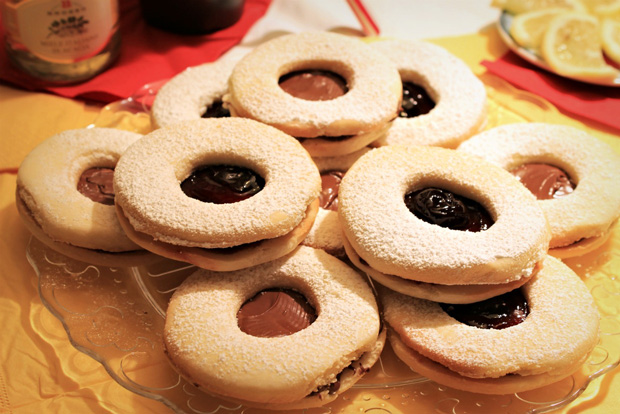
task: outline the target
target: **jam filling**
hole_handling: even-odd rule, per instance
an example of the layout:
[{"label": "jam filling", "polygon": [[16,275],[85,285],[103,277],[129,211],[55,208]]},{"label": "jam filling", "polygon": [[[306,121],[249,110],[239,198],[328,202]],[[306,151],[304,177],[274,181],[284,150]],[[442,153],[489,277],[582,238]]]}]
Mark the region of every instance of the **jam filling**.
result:
[{"label": "jam filling", "polygon": [[472,200],[458,195],[443,189],[431,187],[411,192],[405,195],[405,203],[408,209],[417,217],[425,222],[454,230],[469,231],[476,232],[486,230],[494,223],[487,211],[478,203]]},{"label": "jam filling", "polygon": [[526,188],[540,200],[559,198],[572,193],[576,186],[566,172],[554,166],[542,163],[525,164],[517,168],[510,171]]},{"label": "jam filling", "polygon": [[316,312],[303,295],[290,289],[269,289],[260,292],[243,304],[237,313],[238,325],[243,332],[256,337],[278,337],[290,335],[306,328],[313,323],[317,316]]},{"label": "jam filling", "polygon": [[527,300],[519,288],[512,291],[483,301],[470,304],[440,304],[443,310],[449,315],[460,322],[479,328],[488,329],[502,329],[519,324],[525,320],[529,313],[529,308]]},{"label": "jam filling", "polygon": [[243,167],[227,165],[209,165],[201,168],[195,171],[181,183],[181,189],[188,196],[204,202],[209,202],[217,204],[233,203],[247,199],[261,191],[265,184],[264,179],[252,170]]},{"label": "jam filling", "polygon": [[106,205],[114,205],[114,194],[113,181],[114,169],[105,167],[96,167],[85,170],[81,175],[77,185],[77,190],[82,194],[94,201]]},{"label": "jam filling", "polygon": [[289,73],[280,77],[279,82],[279,86],[287,93],[297,98],[313,101],[321,101],[334,99],[343,95],[348,91],[346,80],[339,75],[333,72],[322,70],[302,70]]},{"label": "jam filling", "polygon": [[217,118],[230,117],[230,111],[224,107],[222,101],[214,101],[211,105],[207,107],[205,112],[203,113],[202,118]]},{"label": "jam filling", "polygon": [[344,172],[333,170],[330,171],[327,171],[321,174],[322,186],[322,190],[319,196],[320,207],[327,210],[338,211],[338,194],[341,181],[344,175]]},{"label": "jam filling", "polygon": [[425,89],[411,82],[403,82],[403,96],[401,106],[399,113],[399,117],[410,118],[429,113],[435,106],[435,102],[430,98]]}]

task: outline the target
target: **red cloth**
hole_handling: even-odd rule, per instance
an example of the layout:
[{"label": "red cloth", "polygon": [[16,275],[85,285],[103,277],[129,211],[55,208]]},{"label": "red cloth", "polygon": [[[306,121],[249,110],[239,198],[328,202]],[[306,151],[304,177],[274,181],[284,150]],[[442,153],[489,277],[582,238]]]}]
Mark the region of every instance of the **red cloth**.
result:
[{"label": "red cloth", "polygon": [[533,93],[544,98],[565,112],[598,122],[604,125],[620,130],[620,87],[592,85],[564,78],[536,67],[512,52],[508,52],[501,58],[493,62],[484,60],[481,64],[494,74],[522,89]]},{"label": "red cloth", "polygon": [[71,98],[79,98],[100,101],[106,103],[129,97],[144,84],[167,79],[188,67],[215,60],[232,47],[239,43],[252,25],[264,15],[272,0],[246,0],[243,13],[239,21],[233,25],[215,33],[206,35],[176,35],[148,26],[142,18],[139,0],[120,0],[120,13],[121,49],[119,58],[109,69],[88,81],[74,85],[58,87],[46,86],[28,77],[12,66],[8,60],[4,46],[4,31],[0,21],[0,79],[16,86],[31,90],[45,91]]}]

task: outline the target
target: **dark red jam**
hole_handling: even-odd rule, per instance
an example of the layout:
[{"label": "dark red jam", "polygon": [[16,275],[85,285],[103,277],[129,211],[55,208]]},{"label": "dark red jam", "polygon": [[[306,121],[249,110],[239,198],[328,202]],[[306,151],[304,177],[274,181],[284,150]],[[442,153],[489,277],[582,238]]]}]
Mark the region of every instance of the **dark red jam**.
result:
[{"label": "dark red jam", "polygon": [[440,304],[443,310],[449,315],[460,322],[472,326],[485,329],[502,329],[519,324],[525,320],[529,313],[529,308],[527,300],[520,289],[516,289],[512,291],[483,301],[470,304]]},{"label": "dark red jam", "polygon": [[265,184],[264,179],[252,170],[243,167],[227,165],[210,165],[201,168],[195,171],[181,183],[181,189],[188,196],[206,202],[218,204],[233,203],[247,199],[261,191]]},{"label": "dark red jam", "polygon": [[429,113],[435,106],[435,102],[430,98],[425,89],[411,82],[403,82],[403,95],[399,117],[410,118]]},{"label": "dark red jam", "polygon": [[280,87],[286,92],[294,97],[306,100],[317,101],[329,100],[334,99],[343,95],[348,91],[346,79],[333,72],[322,70],[302,70],[289,73],[280,77],[279,82]]},{"label": "dark red jam", "polygon": [[405,203],[409,210],[417,217],[426,222],[454,230],[470,231],[475,232],[486,230],[493,224],[493,220],[485,209],[478,203],[470,199],[458,195],[443,189],[431,187],[411,192],[405,195]]},{"label": "dark red jam", "polygon": [[203,113],[202,118],[217,118],[230,117],[230,111],[224,107],[222,101],[214,101],[211,105],[207,107],[205,112]]},{"label": "dark red jam", "polygon": [[559,198],[572,193],[576,186],[566,172],[554,166],[542,163],[532,163],[526,164],[510,171],[514,176],[540,200]]},{"label": "dark red jam", "polygon": [[106,205],[114,205],[114,194],[113,181],[114,169],[105,167],[96,167],[85,170],[81,175],[77,185],[77,190],[82,194],[94,201]]},{"label": "dark red jam", "polygon": [[255,337],[277,337],[290,335],[308,327],[317,317],[315,309],[310,305],[304,296],[297,292],[289,289],[269,289],[260,292],[244,303],[237,313],[238,326],[244,332]]},{"label": "dark red jam", "polygon": [[320,206],[324,209],[335,211],[338,211],[338,194],[341,181],[344,175],[342,171],[331,170],[321,174],[322,186],[322,190],[319,198]]}]

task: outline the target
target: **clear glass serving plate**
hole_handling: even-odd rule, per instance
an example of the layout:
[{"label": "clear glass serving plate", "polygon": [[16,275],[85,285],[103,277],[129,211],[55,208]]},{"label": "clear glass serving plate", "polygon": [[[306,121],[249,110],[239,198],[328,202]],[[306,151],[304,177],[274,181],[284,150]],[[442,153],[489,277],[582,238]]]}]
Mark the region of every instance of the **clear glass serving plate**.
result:
[{"label": "clear glass serving plate", "polygon": [[[40,296],[43,303],[62,323],[73,346],[100,362],[114,380],[132,392],[161,402],[177,413],[198,414],[216,413],[247,414],[265,414],[271,411],[241,406],[206,394],[184,379],[170,366],[163,352],[162,335],[167,302],[176,288],[195,268],[186,264],[165,259],[153,265],[129,268],[116,268],[96,266],[68,258],[52,250],[33,238],[27,248],[28,259],[38,275]],[[590,255],[564,261],[579,274],[589,287],[599,307],[601,318],[600,341],[580,371],[558,383],[529,392],[510,395],[495,396],[459,391],[435,383],[417,374],[402,364],[387,345],[379,361],[363,379],[334,402],[324,407],[291,413],[320,414],[354,412],[376,414],[401,414],[415,412],[433,412],[450,414],[525,413],[542,413],[565,406],[579,396],[593,380],[616,367],[620,362],[620,283],[616,276],[620,271],[620,230],[615,230],[609,241]],[[484,76],[490,101],[488,127],[514,122],[553,122],[558,113],[553,106],[534,95],[516,90],[500,79],[492,76]],[[105,108],[94,125],[148,132],[151,127],[148,115],[149,103],[158,85],[147,85],[133,97]]]}]

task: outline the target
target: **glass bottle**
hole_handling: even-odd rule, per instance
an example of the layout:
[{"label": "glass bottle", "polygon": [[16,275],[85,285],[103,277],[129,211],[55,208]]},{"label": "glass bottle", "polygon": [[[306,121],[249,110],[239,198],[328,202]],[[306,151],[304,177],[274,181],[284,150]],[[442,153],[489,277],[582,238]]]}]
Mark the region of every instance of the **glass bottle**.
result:
[{"label": "glass bottle", "polygon": [[2,0],[2,19],[5,31],[5,45],[8,57],[13,64],[32,76],[52,84],[64,84],[75,83],[86,80],[105,70],[117,58],[120,47],[118,0]]}]

